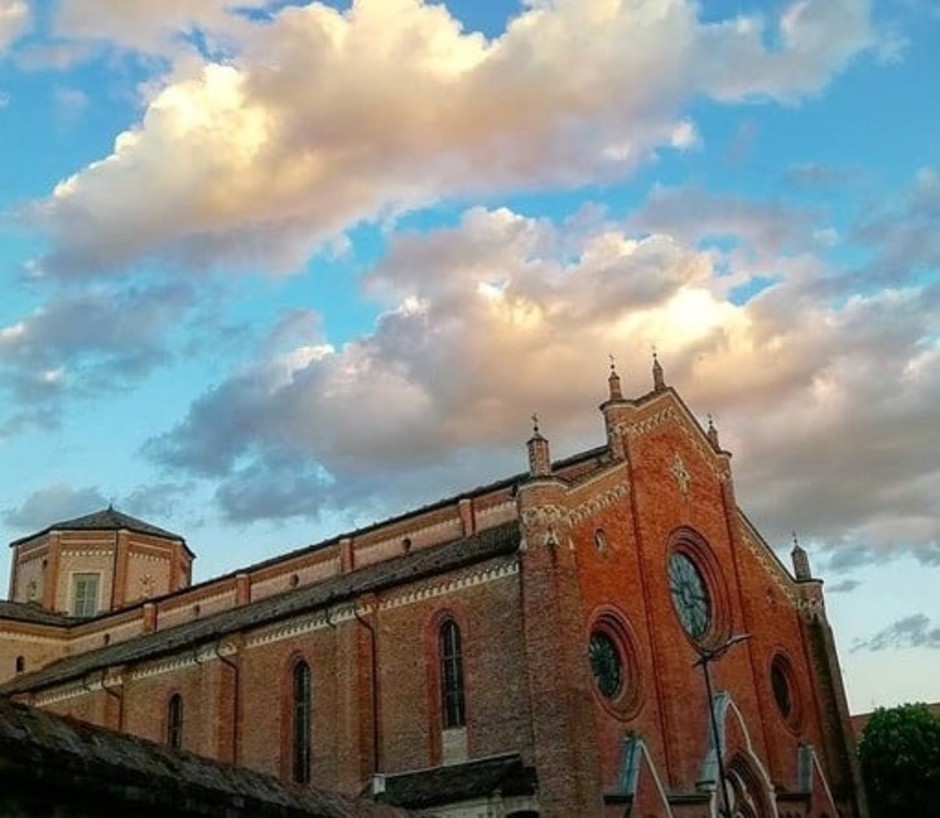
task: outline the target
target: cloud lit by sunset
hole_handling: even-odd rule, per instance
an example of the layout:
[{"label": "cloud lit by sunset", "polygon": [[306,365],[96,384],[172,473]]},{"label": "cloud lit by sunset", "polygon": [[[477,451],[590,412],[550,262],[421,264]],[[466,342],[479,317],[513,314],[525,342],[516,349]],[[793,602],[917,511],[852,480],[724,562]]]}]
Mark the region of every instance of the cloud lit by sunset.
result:
[{"label": "cloud lit by sunset", "polygon": [[[903,649],[917,678],[940,677],[937,644],[880,638],[913,616],[927,633],[940,622],[935,592],[940,566],[940,451],[940,163],[935,83],[940,73],[940,18],[931,4],[846,0],[696,3],[689,0],[357,0],[353,2],[40,0],[0,0],[0,208],[0,453],[5,539],[113,501],[134,514],[172,520],[198,547],[203,578],[287,548],[521,470],[533,410],[558,457],[599,442],[609,354],[615,354],[628,396],[647,392],[654,347],[671,383],[703,423],[710,412],[733,459],[737,499],[775,546],[786,549],[796,529],[823,577],[844,588],[828,599],[845,640],[849,696],[862,709],[877,695],[871,652]],[[883,702],[933,695],[899,680]]]}]

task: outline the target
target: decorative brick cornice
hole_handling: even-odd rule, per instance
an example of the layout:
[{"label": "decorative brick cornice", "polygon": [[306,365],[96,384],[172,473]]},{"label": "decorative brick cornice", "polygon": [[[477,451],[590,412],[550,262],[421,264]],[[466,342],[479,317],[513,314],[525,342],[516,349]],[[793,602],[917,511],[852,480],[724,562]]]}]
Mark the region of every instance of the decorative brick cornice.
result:
[{"label": "decorative brick cornice", "polygon": [[681,422],[680,427],[690,444],[700,456],[702,460],[709,468],[720,482],[726,482],[732,477],[726,463],[717,456],[710,444],[706,445],[697,429],[690,428],[689,424]]},{"label": "decorative brick cornice", "polygon": [[41,707],[81,696],[91,692],[90,687],[86,687],[84,683],[78,682],[37,695],[34,701],[35,706]]},{"label": "decorative brick cornice", "polygon": [[130,558],[136,561],[151,562],[170,562],[171,560],[170,555],[160,554],[142,553],[133,549],[129,554]]},{"label": "decorative brick cornice", "polygon": [[600,493],[580,504],[570,511],[568,515],[569,522],[574,525],[614,504],[630,493],[627,483],[618,483],[606,491]]},{"label": "decorative brick cornice", "polygon": [[207,663],[237,653],[237,647],[230,643],[214,643],[210,646],[203,646],[196,650],[189,650],[185,656],[177,656],[161,661],[145,664],[131,671],[129,675],[131,679],[141,679],[161,675],[184,668]]},{"label": "decorative brick cornice", "polygon": [[568,522],[569,510],[559,505],[549,504],[524,509],[521,516],[523,525],[528,528],[549,525],[555,523]]},{"label": "decorative brick cornice", "polygon": [[521,514],[523,525],[527,528],[537,528],[562,523],[574,525],[616,503],[630,492],[627,484],[620,482],[605,491],[600,492],[570,509],[556,504],[550,504],[524,509]]},{"label": "decorative brick cornice", "polygon": [[758,562],[773,579],[778,587],[793,604],[798,604],[798,598],[792,580],[774,557],[769,551],[768,547],[754,540],[745,526],[739,526],[740,539]]},{"label": "decorative brick cornice", "polygon": [[183,657],[176,657],[160,662],[148,664],[134,670],[129,674],[131,679],[136,680],[160,675],[196,665],[197,661],[194,654],[190,653],[190,655]]},{"label": "decorative brick cornice", "polygon": [[680,418],[679,414],[672,405],[660,410],[641,420],[631,423],[623,423],[615,425],[615,430],[630,437],[639,437],[647,434],[657,428],[670,422],[678,422]]},{"label": "decorative brick cornice", "polygon": [[[64,635],[61,637],[51,637],[5,630],[0,629],[0,637],[3,641],[22,642],[27,642],[31,644],[53,644],[65,646],[68,644],[68,637]],[[49,623],[38,623],[18,622],[17,624],[28,626],[35,624],[45,628],[62,626]]]},{"label": "decorative brick cornice", "polygon": [[[300,635],[330,627],[355,617],[355,609],[349,605],[349,611],[339,611],[331,614],[326,611],[319,611],[315,614],[297,618],[263,630],[248,637],[245,642],[245,648],[249,649],[285,640]],[[361,616],[372,612],[369,607],[358,609]]]},{"label": "decorative brick cornice", "polygon": [[505,562],[482,570],[478,570],[450,580],[426,586],[392,598],[383,600],[379,606],[379,610],[389,610],[484,584],[518,574],[519,568],[518,560],[514,557]]},{"label": "decorative brick cornice", "polygon": [[673,406],[668,406],[645,418],[630,424],[624,423],[618,424],[615,428],[618,432],[634,438],[641,437],[664,425],[671,423],[677,424],[686,437],[689,443],[700,456],[703,461],[712,471],[720,482],[724,482],[730,479],[730,472],[725,463],[719,459],[713,449],[703,441],[700,430],[696,427]]},{"label": "decorative brick cornice", "polygon": [[487,527],[480,524],[481,520],[496,516],[501,519],[511,519],[515,517],[517,508],[515,500],[511,499],[492,506],[477,509],[475,507],[475,513],[478,523],[478,530]]},{"label": "decorative brick cornice", "polygon": [[[377,606],[380,611],[391,610],[502,579],[518,573],[519,565],[516,556],[494,566],[468,571],[458,576],[441,581],[428,583],[403,593],[383,599]],[[281,623],[253,634],[246,639],[245,645],[248,649],[281,641],[343,623],[356,618],[356,615],[365,616],[372,614],[376,608],[370,605],[355,607],[351,603]]]}]

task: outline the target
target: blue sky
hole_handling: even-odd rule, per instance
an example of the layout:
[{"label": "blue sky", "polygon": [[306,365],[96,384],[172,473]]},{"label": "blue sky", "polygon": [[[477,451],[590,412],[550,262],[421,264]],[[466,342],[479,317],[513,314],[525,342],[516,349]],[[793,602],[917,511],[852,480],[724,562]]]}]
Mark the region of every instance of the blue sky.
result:
[{"label": "blue sky", "polygon": [[703,420],[711,412],[734,459],[738,500],[772,544],[785,554],[795,529],[827,585],[852,709],[940,697],[940,525],[935,506],[940,487],[940,281],[940,4],[936,0],[791,2],[620,0],[274,2],[57,0],[0,0],[0,536],[7,540],[109,503],[184,534],[198,554],[197,578],[204,578],[523,468],[530,412],[538,409],[557,456],[598,443],[608,353],[615,353],[629,394],[647,391],[650,348],[656,346],[671,382]]}]

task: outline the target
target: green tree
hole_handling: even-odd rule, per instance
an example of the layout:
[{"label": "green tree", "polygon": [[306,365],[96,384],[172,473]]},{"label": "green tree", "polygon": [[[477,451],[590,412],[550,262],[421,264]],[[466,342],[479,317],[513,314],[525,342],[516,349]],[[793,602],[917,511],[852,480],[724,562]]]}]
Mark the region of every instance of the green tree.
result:
[{"label": "green tree", "polygon": [[873,713],[860,738],[858,748],[872,818],[940,818],[940,716],[932,714],[925,704],[908,704],[888,709],[880,708]]}]

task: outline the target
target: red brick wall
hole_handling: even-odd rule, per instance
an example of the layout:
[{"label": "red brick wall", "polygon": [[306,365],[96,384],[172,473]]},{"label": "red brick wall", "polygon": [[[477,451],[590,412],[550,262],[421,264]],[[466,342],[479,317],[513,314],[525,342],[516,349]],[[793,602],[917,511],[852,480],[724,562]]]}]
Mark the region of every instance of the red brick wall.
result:
[{"label": "red brick wall", "polygon": [[[179,653],[180,667],[149,676],[126,669],[121,716],[113,694],[92,692],[49,705],[56,710],[163,741],[167,701],[175,691],[184,697],[184,748],[290,778],[290,673],[298,657],[309,663],[312,676],[312,783],[358,794],[374,770],[390,773],[436,765],[443,761],[437,631],[443,618],[450,617],[461,627],[468,759],[515,751],[538,767],[542,816],[605,815],[602,793],[617,789],[625,735],[631,730],[643,736],[652,764],[644,780],[649,800],[656,777],[673,793],[694,793],[709,742],[708,706],[695,646],[681,626],[669,592],[668,556],[682,537],[706,571],[713,599],[716,643],[737,632],[751,637],[711,665],[714,689],[729,692],[746,730],[729,716],[728,748],[754,753],[774,784],[792,790],[797,786],[797,747],[812,743],[830,768],[838,747],[822,717],[828,702],[815,685],[797,603],[801,592],[737,511],[727,456],[716,451],[669,390],[639,406],[623,402],[607,412],[611,434],[622,434],[627,459],[616,463],[600,453],[564,470],[565,481],[549,479],[521,485],[517,500],[525,541],[514,569],[478,582],[480,572],[506,567],[509,557],[356,599],[358,619],[349,601],[246,633],[229,643]],[[628,696],[611,704],[595,689],[588,660],[588,639],[598,622],[629,647]],[[778,712],[770,682],[771,661],[785,655],[799,715],[787,720]],[[372,531],[366,542],[396,542],[408,527],[399,520],[392,531]],[[473,523],[467,503],[458,519],[455,507],[440,512],[440,525]],[[687,808],[697,815],[704,811],[699,801]],[[186,597],[219,590],[209,586]],[[373,649],[379,676],[372,678]]]},{"label": "red brick wall", "polygon": [[[294,660],[301,657],[310,665],[312,680],[312,783],[357,794],[372,772],[371,640],[368,629],[352,616],[348,607],[340,606],[330,615],[336,620],[285,638],[254,644],[250,632],[236,654],[227,654],[227,641],[218,647],[227,661],[219,659],[212,644],[165,659],[181,665],[155,673],[159,662],[124,672],[120,707],[112,694],[89,691],[47,706],[52,710],[159,741],[165,741],[167,703],[178,692],[184,703],[183,749],[216,758],[238,762],[289,779],[291,758],[289,721],[290,675]],[[363,616],[376,627],[379,666],[380,762],[383,773],[429,766],[435,762],[435,737],[440,731],[439,696],[428,685],[428,662],[435,661],[429,635],[442,612],[452,613],[461,623],[467,711],[468,757],[476,758],[516,749],[532,758],[517,576],[511,574],[487,582],[448,589],[436,588],[437,595],[427,594],[429,583],[402,587],[363,602],[380,607],[377,614]],[[427,595],[401,603],[409,593],[421,591]],[[236,687],[238,694],[238,724],[236,728]],[[303,618],[285,624],[303,625]]]},{"label": "red brick wall", "polygon": [[[682,413],[675,410],[667,421],[634,428],[627,438],[629,466],[612,472],[607,482],[631,485],[631,492],[579,522],[573,529],[583,606],[585,646],[592,624],[603,612],[616,611],[628,625],[639,676],[639,704],[621,713],[594,690],[600,768],[605,789],[614,789],[626,730],[642,734],[665,785],[678,792],[693,792],[708,745],[709,733],[708,710],[701,671],[691,669],[698,655],[676,616],[668,587],[667,561],[677,529],[696,531],[713,560],[715,601],[724,614],[720,634],[749,633],[752,638],[711,665],[713,689],[728,691],[746,723],[752,747],[774,782],[793,789],[797,783],[797,747],[801,743],[823,746],[819,715],[801,634],[793,584],[782,575],[773,558],[755,538],[745,541],[723,455],[714,455],[700,436],[681,421]],[[770,663],[779,651],[788,658],[800,716],[787,722],[778,712],[770,684]],[[635,425],[671,404],[667,396],[628,418]],[[672,469],[677,453],[689,478],[684,492]],[[603,529],[607,544],[604,554],[595,545],[595,531]]]},{"label": "red brick wall", "polygon": [[16,622],[5,622],[0,625],[0,684],[13,679],[17,674],[17,660],[21,658],[25,672],[31,672],[66,654],[67,648],[67,641],[59,629]]}]

